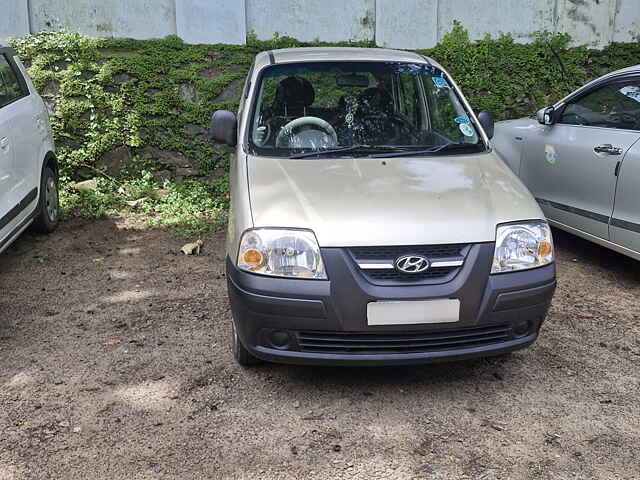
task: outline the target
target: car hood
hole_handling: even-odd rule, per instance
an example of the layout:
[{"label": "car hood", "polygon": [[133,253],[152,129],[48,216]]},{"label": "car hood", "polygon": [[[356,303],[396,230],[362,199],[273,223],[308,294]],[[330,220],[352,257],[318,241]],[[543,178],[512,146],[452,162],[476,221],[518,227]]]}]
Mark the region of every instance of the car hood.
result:
[{"label": "car hood", "polygon": [[537,204],[521,182],[494,153],[463,156],[390,158],[290,159],[247,156],[250,201],[254,227],[286,227],[314,230],[320,245],[324,247],[356,246],[410,245],[484,242],[495,241],[496,224],[513,221],[544,218]]}]

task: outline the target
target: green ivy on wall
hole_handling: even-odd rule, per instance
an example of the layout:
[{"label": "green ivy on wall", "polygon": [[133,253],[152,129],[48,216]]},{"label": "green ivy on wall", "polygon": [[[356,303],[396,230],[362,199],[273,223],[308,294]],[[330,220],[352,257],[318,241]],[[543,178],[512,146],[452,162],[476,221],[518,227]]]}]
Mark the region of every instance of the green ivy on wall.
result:
[{"label": "green ivy on wall", "polygon": [[[63,185],[97,176],[102,178],[99,192],[109,196],[124,184],[131,185],[129,198],[163,185],[178,191],[177,185],[186,178],[188,186],[208,181],[212,192],[221,197],[214,207],[223,212],[227,205],[226,149],[209,141],[206,134],[211,113],[220,108],[236,110],[243,81],[256,54],[264,50],[289,47],[327,45],[305,43],[276,35],[272,41],[258,41],[250,34],[247,46],[217,45],[187,45],[175,36],[147,41],[90,38],[76,33],[62,32],[36,34],[10,42],[20,55],[49,108],[55,137]],[[464,28],[458,22],[437,47],[419,52],[433,58],[449,70],[476,110],[492,110],[498,119],[516,118],[534,113],[537,109],[552,103],[586,82],[609,71],[638,63],[640,43],[613,44],[601,51],[570,47],[568,36],[543,34],[530,44],[517,44],[509,35],[472,42]],[[66,205],[82,213],[83,202],[94,201],[65,187]],[[125,206],[124,199],[110,196],[99,211],[105,213]],[[146,214],[155,207],[155,202],[148,202]],[[373,44],[345,44],[370,48]],[[218,225],[221,219],[202,228]]]}]

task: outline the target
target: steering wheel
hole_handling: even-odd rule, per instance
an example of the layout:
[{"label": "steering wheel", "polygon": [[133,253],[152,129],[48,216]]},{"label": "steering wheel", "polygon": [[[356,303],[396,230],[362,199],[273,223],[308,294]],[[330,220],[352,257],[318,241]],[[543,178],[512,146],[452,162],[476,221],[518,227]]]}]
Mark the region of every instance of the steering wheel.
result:
[{"label": "steering wheel", "polygon": [[283,126],[277,136],[275,144],[278,148],[288,147],[292,137],[296,136],[295,131],[300,129],[306,126],[315,127],[315,130],[320,130],[331,138],[331,144],[327,145],[322,145],[330,148],[337,146],[338,140],[337,134],[334,128],[326,121],[317,117],[306,116],[295,119]]}]

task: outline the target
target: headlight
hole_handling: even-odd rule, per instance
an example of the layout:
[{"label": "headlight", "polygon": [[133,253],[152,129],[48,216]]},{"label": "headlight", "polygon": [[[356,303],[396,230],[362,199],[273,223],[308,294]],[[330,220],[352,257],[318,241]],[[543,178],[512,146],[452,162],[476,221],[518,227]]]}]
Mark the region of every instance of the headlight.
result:
[{"label": "headlight", "polygon": [[529,222],[518,224],[504,224],[497,227],[496,241],[494,257],[491,273],[502,273],[533,268],[549,264],[554,261],[554,253],[553,242],[550,228],[546,222]]},{"label": "headlight", "polygon": [[238,268],[254,273],[273,276],[313,279],[327,279],[318,244],[313,232],[306,230],[297,230],[264,228],[246,231],[242,236],[237,261]]}]

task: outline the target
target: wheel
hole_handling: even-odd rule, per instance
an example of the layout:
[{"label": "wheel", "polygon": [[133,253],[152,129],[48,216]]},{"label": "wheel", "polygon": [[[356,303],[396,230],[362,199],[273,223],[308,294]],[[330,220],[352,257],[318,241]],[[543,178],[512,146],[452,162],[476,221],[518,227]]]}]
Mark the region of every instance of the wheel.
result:
[{"label": "wheel", "polygon": [[43,172],[40,188],[40,195],[38,205],[37,215],[34,220],[33,225],[33,230],[42,233],[49,233],[55,230],[58,224],[59,214],[58,178],[52,168],[46,167]]},{"label": "wheel", "polygon": [[232,345],[233,355],[236,361],[242,366],[250,366],[255,365],[261,363],[261,360],[252,355],[244,346],[240,340],[235,327],[235,323],[232,319]]}]

